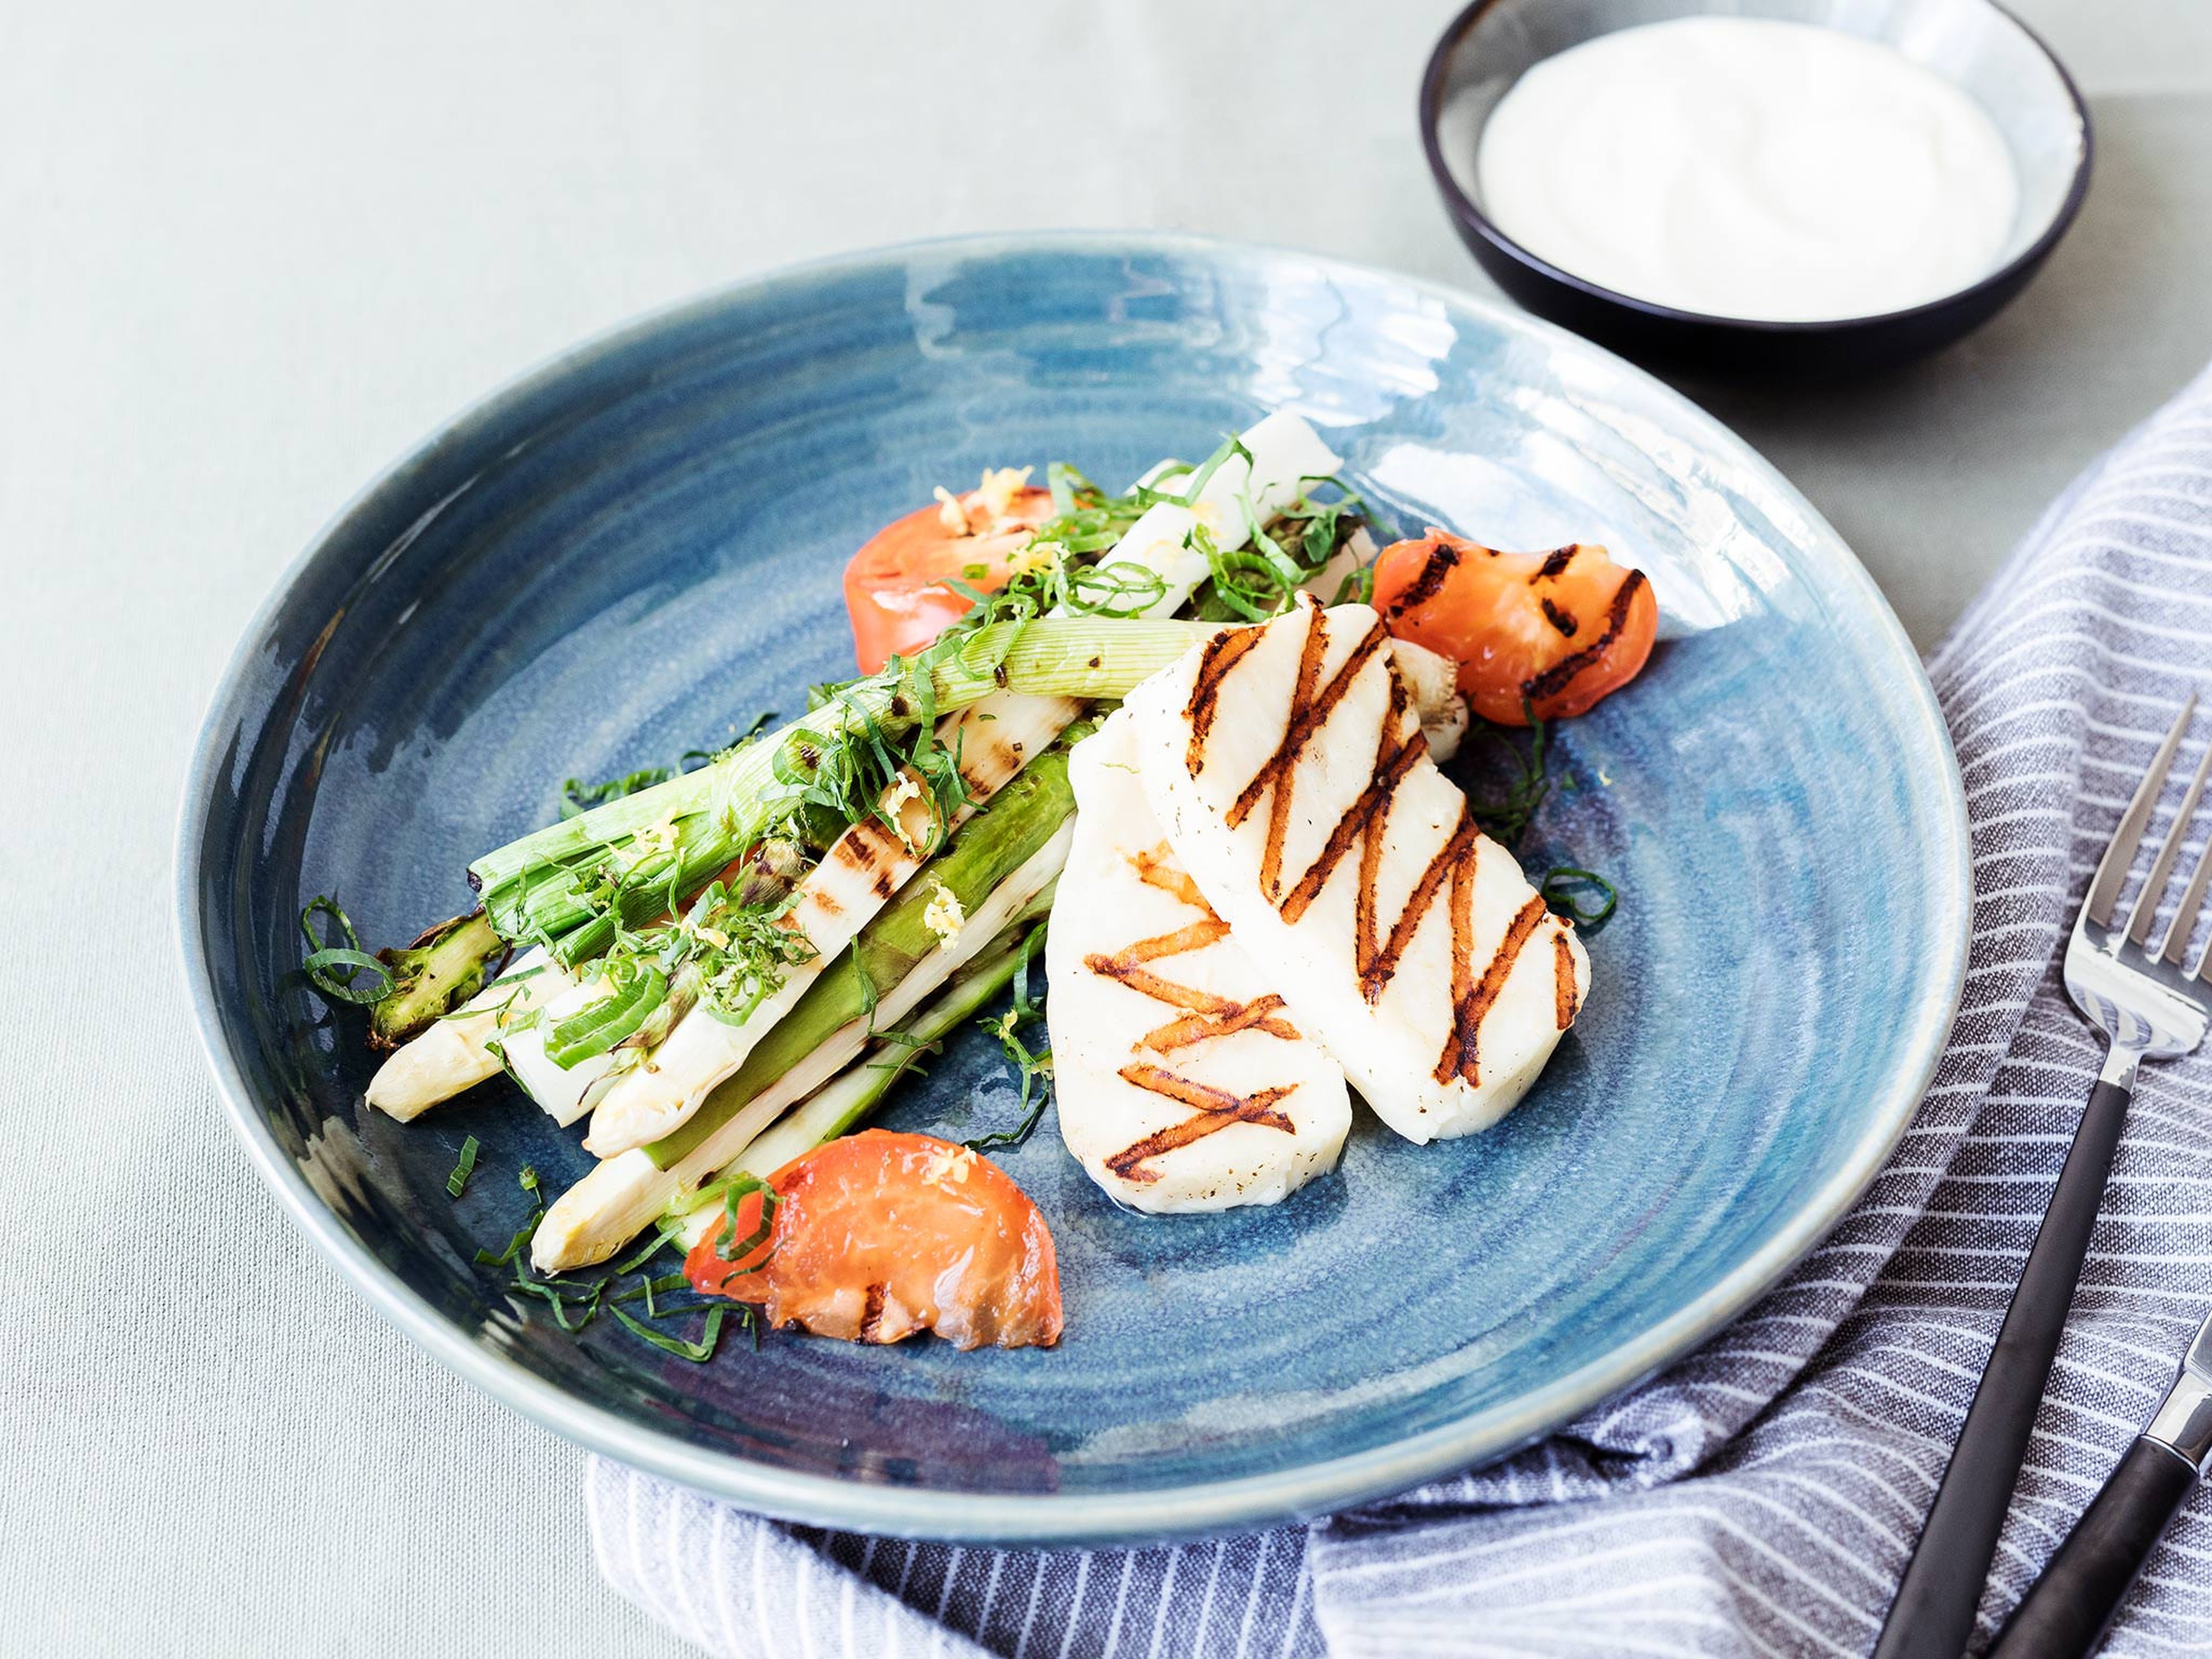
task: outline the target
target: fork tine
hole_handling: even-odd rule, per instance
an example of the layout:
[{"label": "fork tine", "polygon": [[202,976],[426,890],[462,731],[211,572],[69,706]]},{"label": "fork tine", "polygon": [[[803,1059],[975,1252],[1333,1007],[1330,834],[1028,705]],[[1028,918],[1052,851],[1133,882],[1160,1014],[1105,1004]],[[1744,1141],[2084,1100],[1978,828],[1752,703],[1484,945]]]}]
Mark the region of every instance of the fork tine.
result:
[{"label": "fork tine", "polygon": [[2100,927],[2109,926],[2111,915],[2175,753],[2195,708],[2197,698],[2193,690],[2156,753],[2148,771],[2124,812],[2094,875],[2084,907],[2089,920]]},{"label": "fork tine", "polygon": [[[2212,885],[2212,840],[2208,840],[2208,846],[2200,855],[2192,877],[2184,894],[2160,955],[2166,963],[2179,965],[2209,885]],[[2203,973],[2209,963],[2200,961],[2198,972]],[[2212,943],[2208,943],[2207,957],[2212,957]]]},{"label": "fork tine", "polygon": [[[2147,942],[2156,909],[2212,769],[2212,742],[2209,742],[2130,914],[2126,936],[2140,945]],[[2178,910],[2173,928],[2185,942],[2196,920],[2193,908],[2185,915]]]}]

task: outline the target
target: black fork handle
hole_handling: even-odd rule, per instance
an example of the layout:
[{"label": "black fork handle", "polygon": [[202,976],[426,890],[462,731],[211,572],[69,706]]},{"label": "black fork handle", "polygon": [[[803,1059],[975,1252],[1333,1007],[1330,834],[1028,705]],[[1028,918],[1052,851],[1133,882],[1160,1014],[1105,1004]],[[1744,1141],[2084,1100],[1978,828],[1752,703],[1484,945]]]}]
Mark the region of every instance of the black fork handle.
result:
[{"label": "black fork handle", "polygon": [[2102,1079],[2095,1085],[1929,1516],[1875,1649],[1872,1659],[1959,1659],[1966,1645],[2091,1237],[2130,1098],[2130,1088]]}]

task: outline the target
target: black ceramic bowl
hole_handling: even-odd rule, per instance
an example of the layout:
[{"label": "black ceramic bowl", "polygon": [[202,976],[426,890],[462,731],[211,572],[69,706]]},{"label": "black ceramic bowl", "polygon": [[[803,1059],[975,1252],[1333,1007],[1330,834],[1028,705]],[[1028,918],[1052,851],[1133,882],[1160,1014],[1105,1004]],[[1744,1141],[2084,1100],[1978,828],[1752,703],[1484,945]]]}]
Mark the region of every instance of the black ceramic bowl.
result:
[{"label": "black ceramic bowl", "polygon": [[[1991,0],[1896,0],[1876,8],[1844,0],[1474,0],[1449,26],[1429,62],[1420,89],[1420,118],[1430,167],[1460,235],[1498,285],[1530,310],[1632,356],[1674,367],[1737,374],[1840,376],[1882,369],[1936,349],[1981,325],[2021,291],[2070,225],[2088,188],[2092,145],[2087,111],[2070,78],[2040,40]],[[1504,234],[1484,213],[1474,177],[1482,125],[1517,77],[1536,62],[1604,33],[1641,24],[1713,12],[1825,25],[1886,42],[1971,93],[1992,118],[2011,151],[2021,186],[2021,210],[2004,253],[1992,273],[1962,290],[1911,309],[1840,320],[1776,322],[1703,315],[1632,297],[1584,280],[1540,258]]]}]

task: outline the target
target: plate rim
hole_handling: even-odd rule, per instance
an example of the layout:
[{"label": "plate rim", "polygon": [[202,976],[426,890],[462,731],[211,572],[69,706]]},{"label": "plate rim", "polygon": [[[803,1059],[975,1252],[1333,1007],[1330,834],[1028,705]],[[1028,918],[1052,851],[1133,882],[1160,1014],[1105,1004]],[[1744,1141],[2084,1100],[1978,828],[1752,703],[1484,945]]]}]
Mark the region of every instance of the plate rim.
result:
[{"label": "plate rim", "polygon": [[[194,1028],[234,1134],[294,1223],[383,1317],[425,1352],[493,1398],[586,1449],[775,1518],[897,1537],[1020,1546],[1123,1544],[1212,1535],[1304,1520],[1400,1492],[1439,1476],[1495,1461],[1652,1376],[1732,1321],[1815,1248],[1869,1188],[1905,1133],[1937,1066],[1963,993],[1972,900],[1970,836],[1956,757],[1922,658],[1848,542],[1772,464],[1721,421],[1655,376],[1571,331],[1448,284],[1307,250],[1178,232],[1064,230],[990,233],[912,240],[774,267],[639,314],[543,358],[446,420],[379,471],[338,508],[285,567],[249,619],[203,708],[179,808],[173,868],[173,927]],[[1534,1391],[1385,1445],[1269,1473],[1133,1492],[982,1494],[861,1482],[786,1469],[678,1440],[576,1399],[503,1353],[477,1343],[409,1288],[339,1223],[260,1118],[223,1032],[205,937],[216,917],[200,902],[201,860],[223,763],[224,719],[246,690],[254,655],[301,580],[361,508],[447,443],[499,417],[557,379],[647,335],[782,284],[950,256],[981,258],[1084,251],[1293,261],[1312,270],[1398,287],[1517,335],[1561,347],[1656,395],[1723,441],[1811,526],[1814,556],[1828,556],[1881,643],[1911,664],[1910,702],[1934,769],[1946,848],[1929,848],[1927,902],[1936,915],[1941,996],[1926,997],[1867,1130],[1835,1173],[1757,1250],[1693,1301],[1594,1360]]]}]

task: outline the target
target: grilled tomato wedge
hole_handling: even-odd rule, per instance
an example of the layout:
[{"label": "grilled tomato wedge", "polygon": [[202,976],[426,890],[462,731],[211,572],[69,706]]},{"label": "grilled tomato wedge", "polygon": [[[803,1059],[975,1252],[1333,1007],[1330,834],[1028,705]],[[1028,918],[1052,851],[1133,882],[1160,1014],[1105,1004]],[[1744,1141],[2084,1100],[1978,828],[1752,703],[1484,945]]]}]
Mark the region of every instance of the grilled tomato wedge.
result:
[{"label": "grilled tomato wedge", "polygon": [[1601,546],[1572,544],[1544,553],[1503,553],[1432,527],[1420,538],[1398,542],[1381,551],[1375,567],[1373,602],[1393,634],[1459,660],[1458,687],[1477,714],[1495,723],[1512,726],[1577,716],[1634,678],[1646,664],[1656,636],[1659,610],[1650,584],[1642,573],[1615,563]]},{"label": "grilled tomato wedge", "polygon": [[756,1190],[739,1198],[734,1235],[727,1220],[720,1222],[691,1249],[684,1270],[696,1290],[762,1305],[770,1322],[848,1340],[885,1345],[928,1328],[960,1347],[1051,1346],[1061,1334],[1062,1313],[1054,1242],[1037,1207],[1000,1169],[966,1148],[927,1135],[872,1129],[823,1144],[770,1177],[774,1202],[766,1240],[732,1261],[720,1251],[758,1235],[766,1194]]},{"label": "grilled tomato wedge", "polygon": [[1005,585],[1031,543],[1035,528],[1054,516],[1050,490],[1026,486],[1027,470],[986,472],[981,487],[957,496],[941,489],[938,504],[917,510],[885,526],[860,548],[847,566],[843,584],[860,672],[873,674],[894,654],[909,656],[930,645],[975,602],[947,584],[955,580],[981,592],[994,592]]}]

